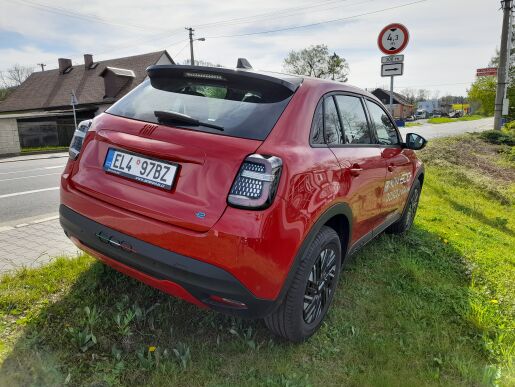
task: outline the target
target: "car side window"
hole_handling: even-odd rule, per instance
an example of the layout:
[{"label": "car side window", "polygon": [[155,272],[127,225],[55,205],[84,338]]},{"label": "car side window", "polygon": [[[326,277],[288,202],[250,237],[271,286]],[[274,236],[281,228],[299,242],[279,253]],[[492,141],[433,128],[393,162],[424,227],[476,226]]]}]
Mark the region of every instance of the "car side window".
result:
[{"label": "car side window", "polygon": [[335,145],[343,143],[343,135],[338,113],[333,97],[329,97],[324,99],[324,116],[325,136],[325,140],[328,145]]},{"label": "car side window", "polygon": [[367,101],[367,104],[372,122],[375,128],[378,140],[379,143],[383,145],[396,145],[400,144],[396,128],[387,114],[379,105],[370,101]]},{"label": "car side window", "polygon": [[344,95],[337,95],[336,99],[343,127],[344,137],[344,144],[371,144],[372,142],[368,124],[361,99],[357,97]]},{"label": "car side window", "polygon": [[312,124],[311,135],[311,144],[323,144],[325,143],[324,139],[323,120],[324,119],[323,114],[323,102],[318,104],[317,108],[316,108]]}]

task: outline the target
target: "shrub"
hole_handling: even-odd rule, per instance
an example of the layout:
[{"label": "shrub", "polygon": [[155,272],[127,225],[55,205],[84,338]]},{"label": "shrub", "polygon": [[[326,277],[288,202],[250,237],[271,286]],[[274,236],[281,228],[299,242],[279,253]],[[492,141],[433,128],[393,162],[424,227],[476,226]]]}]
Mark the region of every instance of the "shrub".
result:
[{"label": "shrub", "polygon": [[515,133],[512,131],[504,131],[491,130],[480,133],[480,138],[490,143],[498,145],[502,145],[515,146]]}]

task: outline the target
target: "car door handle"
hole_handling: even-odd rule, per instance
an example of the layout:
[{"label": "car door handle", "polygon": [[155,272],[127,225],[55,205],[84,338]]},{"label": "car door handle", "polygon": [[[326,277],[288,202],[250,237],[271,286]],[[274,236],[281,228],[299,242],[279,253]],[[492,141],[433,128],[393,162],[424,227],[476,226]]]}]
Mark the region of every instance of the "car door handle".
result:
[{"label": "car door handle", "polygon": [[351,175],[354,176],[359,176],[360,172],[364,171],[362,170],[364,169],[360,167],[359,164],[353,164],[351,168],[349,170]]}]

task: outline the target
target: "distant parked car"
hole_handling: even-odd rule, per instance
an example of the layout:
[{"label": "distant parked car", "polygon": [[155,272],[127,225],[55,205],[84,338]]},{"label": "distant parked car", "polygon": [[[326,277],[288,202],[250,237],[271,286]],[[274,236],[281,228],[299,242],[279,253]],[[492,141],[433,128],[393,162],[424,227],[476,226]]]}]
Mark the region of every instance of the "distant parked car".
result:
[{"label": "distant parked car", "polygon": [[409,115],[411,116],[407,116],[405,119],[405,121],[415,121],[416,119],[414,115]]},{"label": "distant parked car", "polygon": [[436,118],[444,116],[442,112],[443,111],[438,110],[434,110],[431,117]]},{"label": "distant parked car", "polygon": [[415,114],[415,118],[418,119],[425,119],[429,118],[429,113],[425,110],[418,110]]},{"label": "distant parked car", "polygon": [[454,110],[456,111],[452,111],[449,113],[449,117],[452,118],[456,118],[463,117],[463,115],[464,115],[462,110]]}]

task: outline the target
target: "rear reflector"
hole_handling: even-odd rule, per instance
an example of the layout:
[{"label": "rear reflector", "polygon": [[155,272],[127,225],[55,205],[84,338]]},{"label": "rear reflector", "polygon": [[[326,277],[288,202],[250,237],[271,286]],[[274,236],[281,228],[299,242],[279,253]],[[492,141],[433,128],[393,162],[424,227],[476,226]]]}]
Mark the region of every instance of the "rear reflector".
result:
[{"label": "rear reflector", "polygon": [[239,301],[234,300],[222,297],[216,295],[212,295],[208,298],[214,302],[235,308],[241,309],[245,309],[247,308],[246,304]]}]

